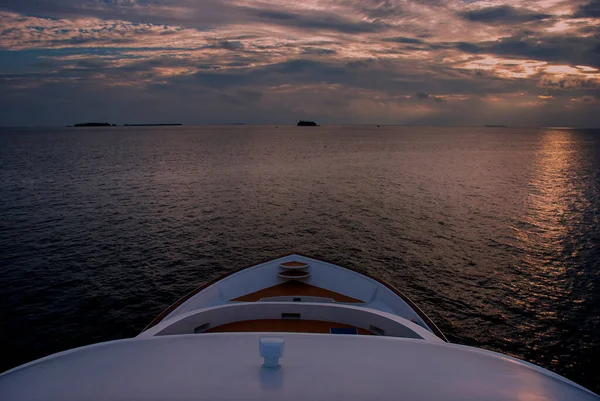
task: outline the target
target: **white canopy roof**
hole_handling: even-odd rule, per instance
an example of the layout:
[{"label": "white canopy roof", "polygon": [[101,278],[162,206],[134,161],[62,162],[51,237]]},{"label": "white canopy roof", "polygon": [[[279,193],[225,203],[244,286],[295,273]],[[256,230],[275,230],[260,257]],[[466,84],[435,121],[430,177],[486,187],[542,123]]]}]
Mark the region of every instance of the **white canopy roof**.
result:
[{"label": "white canopy roof", "polygon": [[[108,342],[64,352],[36,361],[0,375],[0,392],[2,400],[284,400],[441,400],[600,400],[598,396],[558,375],[530,364],[492,352],[451,344],[411,339],[369,336],[285,333],[220,333],[213,334],[166,336]],[[263,368],[259,352],[259,339],[266,337],[285,338],[285,351],[279,371]]]}]

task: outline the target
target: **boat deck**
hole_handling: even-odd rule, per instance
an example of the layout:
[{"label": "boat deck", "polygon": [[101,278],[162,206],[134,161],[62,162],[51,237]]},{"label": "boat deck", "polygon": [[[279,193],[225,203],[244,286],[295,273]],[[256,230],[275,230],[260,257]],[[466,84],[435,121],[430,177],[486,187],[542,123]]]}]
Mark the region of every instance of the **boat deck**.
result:
[{"label": "boat deck", "polygon": [[[211,308],[218,306],[252,304],[257,305],[264,309],[252,309],[253,315],[238,315],[234,320],[274,319],[288,310],[271,313],[279,307],[263,304],[288,303],[297,305],[290,309],[300,308],[299,304],[327,304],[347,307],[346,312],[358,307],[391,314],[407,320],[427,330],[447,342],[444,336],[430,319],[409,299],[388,283],[364,273],[323,261],[296,254],[289,254],[282,257],[228,272],[222,276],[204,284],[170,306],[151,322],[144,332],[163,322],[189,314],[195,311],[211,312],[210,318],[205,317],[206,322],[180,322],[188,331],[193,331],[206,323],[211,323],[211,329],[218,325],[233,322],[229,319],[215,319]],[[348,312],[347,321],[335,316],[316,315],[307,310],[308,315],[302,315],[303,319],[338,321],[370,330],[369,325],[373,323],[368,314],[362,317],[369,322],[360,322],[355,312]],[[385,333],[401,337],[428,336],[424,333],[416,334],[414,329],[396,330],[391,325]],[[174,329],[163,327],[155,333],[175,333]],[[397,322],[396,328],[405,326],[402,322]]]},{"label": "boat deck", "polygon": [[202,333],[244,332],[285,332],[308,333],[330,333],[332,329],[356,329],[357,334],[366,335],[374,335],[370,331],[345,324],[314,320],[296,320],[274,319],[261,319],[255,320],[240,321],[226,324],[209,329]]},{"label": "boat deck", "polygon": [[294,280],[292,280],[277,285],[262,289],[258,291],[251,293],[233,299],[230,301],[249,302],[256,302],[266,298],[286,296],[304,296],[328,298],[335,300],[336,302],[351,303],[364,303],[363,301],[332,291]]}]

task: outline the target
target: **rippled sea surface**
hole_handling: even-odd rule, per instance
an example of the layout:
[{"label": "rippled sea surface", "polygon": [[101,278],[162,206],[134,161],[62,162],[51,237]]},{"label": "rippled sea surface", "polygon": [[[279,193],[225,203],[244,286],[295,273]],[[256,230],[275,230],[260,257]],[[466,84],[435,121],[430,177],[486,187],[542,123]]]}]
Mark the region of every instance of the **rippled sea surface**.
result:
[{"label": "rippled sea surface", "polygon": [[537,129],[396,127],[230,127],[0,129],[0,346],[2,370],[54,352],[91,343],[134,336],[164,308],[206,280],[239,267],[295,251],[378,275],[406,293],[434,320],[451,341],[499,351],[539,364],[599,392],[600,383],[600,131]]}]

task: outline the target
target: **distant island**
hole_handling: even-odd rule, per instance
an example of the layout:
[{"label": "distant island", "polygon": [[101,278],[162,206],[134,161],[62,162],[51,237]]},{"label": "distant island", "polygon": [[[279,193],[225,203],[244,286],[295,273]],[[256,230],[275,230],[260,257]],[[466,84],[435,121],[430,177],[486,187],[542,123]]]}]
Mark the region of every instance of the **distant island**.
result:
[{"label": "distant island", "polygon": [[484,127],[488,127],[501,128],[507,128],[509,127],[505,125],[491,124],[486,124],[488,125],[484,125]]},{"label": "distant island", "polygon": [[[87,123],[81,123],[75,124],[71,127],[115,127],[118,125],[102,122],[89,122]],[[122,126],[129,127],[140,127],[163,126],[181,126],[181,123],[161,123],[157,124],[125,124]]]},{"label": "distant island", "polygon": [[107,123],[93,122],[87,122],[89,123],[84,123],[74,124],[74,127],[104,127],[117,126],[114,124]]},{"label": "distant island", "polygon": [[300,120],[297,124],[297,126],[317,126],[319,125],[312,121],[306,121]]}]

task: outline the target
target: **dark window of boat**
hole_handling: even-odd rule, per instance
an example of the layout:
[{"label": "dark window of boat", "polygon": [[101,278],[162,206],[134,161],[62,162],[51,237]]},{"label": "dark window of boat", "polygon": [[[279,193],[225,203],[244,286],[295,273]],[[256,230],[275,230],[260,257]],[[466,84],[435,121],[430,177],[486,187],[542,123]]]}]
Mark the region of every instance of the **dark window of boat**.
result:
[{"label": "dark window of boat", "polygon": [[301,314],[299,313],[282,313],[281,316],[282,319],[301,319]]},{"label": "dark window of boat", "polygon": [[373,333],[377,335],[381,335],[381,336],[385,335],[385,331],[382,329],[378,327],[373,325],[369,325],[369,330]]},{"label": "dark window of boat", "polygon": [[194,329],[194,333],[201,333],[205,331],[210,327],[210,323],[206,323],[199,326]]},{"label": "dark window of boat", "polygon": [[293,302],[301,302],[301,298],[293,298]]}]

